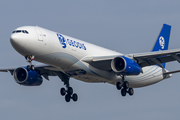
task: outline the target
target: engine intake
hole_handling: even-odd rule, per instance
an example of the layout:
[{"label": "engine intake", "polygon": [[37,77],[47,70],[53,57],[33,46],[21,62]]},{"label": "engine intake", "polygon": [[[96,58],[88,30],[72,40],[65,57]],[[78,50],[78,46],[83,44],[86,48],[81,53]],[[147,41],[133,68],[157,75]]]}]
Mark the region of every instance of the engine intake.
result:
[{"label": "engine intake", "polygon": [[28,86],[38,86],[42,84],[43,80],[43,78],[35,71],[27,71],[27,69],[22,67],[20,67],[16,69],[13,74],[14,78],[16,82],[17,83],[21,85]]},{"label": "engine intake", "polygon": [[129,58],[122,56],[121,57],[117,57],[112,60],[111,63],[111,67],[113,71],[117,74],[128,75],[136,75],[140,74],[141,70],[141,67],[133,60]]}]

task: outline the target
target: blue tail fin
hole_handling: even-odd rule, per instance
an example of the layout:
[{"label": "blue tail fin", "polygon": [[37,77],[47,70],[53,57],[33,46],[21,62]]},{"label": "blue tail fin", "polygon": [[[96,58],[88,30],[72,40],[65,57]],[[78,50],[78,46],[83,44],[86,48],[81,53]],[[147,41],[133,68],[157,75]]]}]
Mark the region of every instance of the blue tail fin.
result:
[{"label": "blue tail fin", "polygon": [[[152,50],[152,52],[155,51],[159,51],[168,50],[169,41],[171,29],[171,26],[166,24],[163,24],[163,26],[159,35],[154,46]],[[165,69],[165,63],[162,64]]]}]

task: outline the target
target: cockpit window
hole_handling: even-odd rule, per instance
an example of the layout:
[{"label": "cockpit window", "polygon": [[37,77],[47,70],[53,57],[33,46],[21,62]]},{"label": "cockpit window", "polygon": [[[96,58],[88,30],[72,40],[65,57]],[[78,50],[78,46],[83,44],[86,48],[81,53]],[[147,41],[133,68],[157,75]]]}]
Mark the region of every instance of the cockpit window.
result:
[{"label": "cockpit window", "polygon": [[16,30],[11,33],[22,33],[29,34],[27,30]]},{"label": "cockpit window", "polygon": [[21,33],[21,30],[17,30],[16,33]]}]

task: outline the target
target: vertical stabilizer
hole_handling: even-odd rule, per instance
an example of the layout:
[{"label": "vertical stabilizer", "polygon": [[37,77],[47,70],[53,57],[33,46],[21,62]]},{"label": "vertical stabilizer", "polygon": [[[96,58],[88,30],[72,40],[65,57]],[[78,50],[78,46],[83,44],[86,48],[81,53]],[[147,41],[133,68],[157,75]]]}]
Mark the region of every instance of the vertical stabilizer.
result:
[{"label": "vertical stabilizer", "polygon": [[[152,52],[155,51],[159,51],[168,50],[169,42],[170,34],[171,30],[171,26],[166,24],[163,24],[163,26],[158,37],[152,50]],[[162,64],[165,69],[165,63]]]}]

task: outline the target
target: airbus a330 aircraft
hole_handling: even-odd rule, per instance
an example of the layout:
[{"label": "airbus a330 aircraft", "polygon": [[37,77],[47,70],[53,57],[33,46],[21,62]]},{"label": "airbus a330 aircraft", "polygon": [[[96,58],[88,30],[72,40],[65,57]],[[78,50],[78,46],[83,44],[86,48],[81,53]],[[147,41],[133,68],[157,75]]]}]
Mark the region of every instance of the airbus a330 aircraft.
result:
[{"label": "airbus a330 aircraft", "polygon": [[[66,87],[66,89],[61,87],[60,91],[61,95],[65,97],[66,102],[68,102],[72,99],[73,101],[77,101],[78,97],[76,93],[74,93],[72,87],[70,87],[69,80],[72,77],[79,80],[86,82],[95,83],[104,82],[116,85],[116,88],[121,91],[122,96],[126,96],[126,92],[130,95],[134,94],[133,88],[143,87],[154,84],[160,81],[170,77],[172,73],[180,72],[180,70],[170,72],[165,69],[165,63],[167,62],[176,61],[180,62],[180,49],[168,50],[169,39],[170,37],[171,26],[164,24],[160,33],[151,52],[130,54],[124,54],[117,52],[104,48],[64,35],[60,33],[55,32],[36,26],[26,26],[20,27],[14,30],[10,38],[10,41],[15,50],[25,57],[30,64],[29,65],[16,68],[10,68],[0,69],[1,72],[10,72],[13,76],[16,82],[21,85],[30,86],[37,86],[41,85],[43,81],[43,77],[49,81],[49,76],[58,76],[62,81]],[[33,65],[32,62],[33,60],[43,63],[39,65]]]}]

